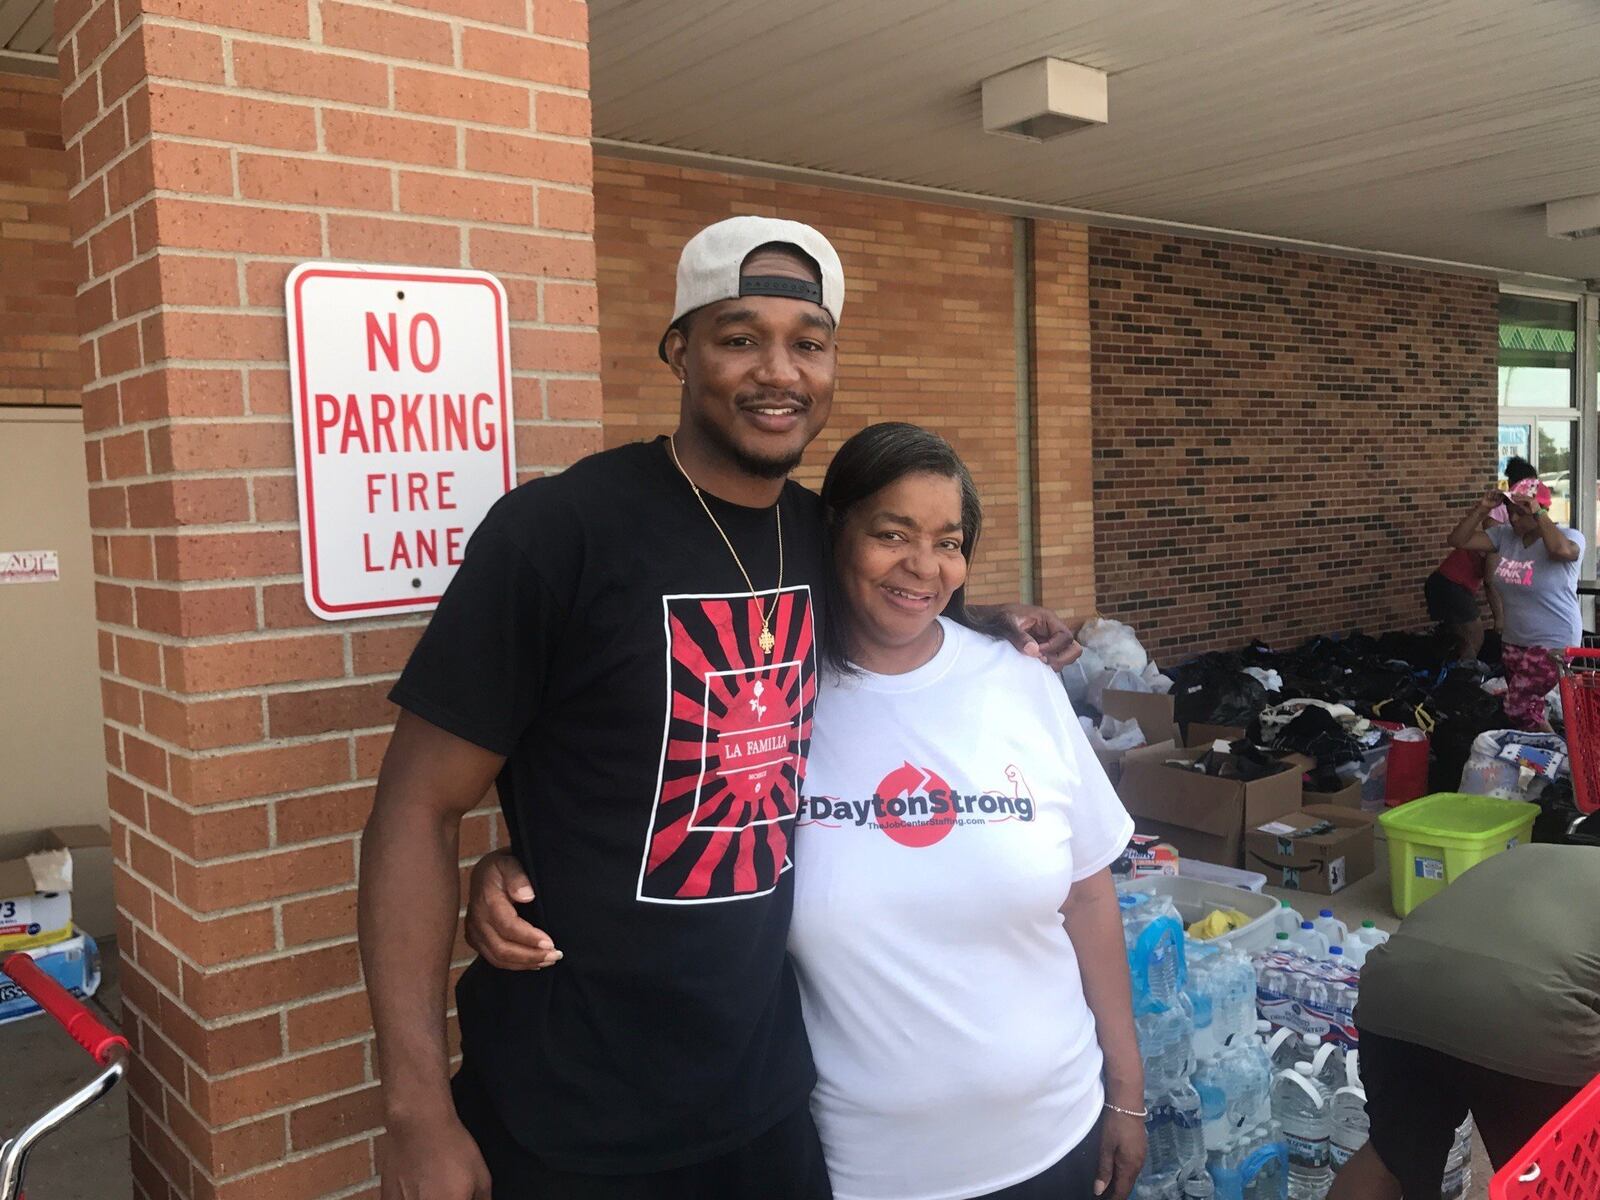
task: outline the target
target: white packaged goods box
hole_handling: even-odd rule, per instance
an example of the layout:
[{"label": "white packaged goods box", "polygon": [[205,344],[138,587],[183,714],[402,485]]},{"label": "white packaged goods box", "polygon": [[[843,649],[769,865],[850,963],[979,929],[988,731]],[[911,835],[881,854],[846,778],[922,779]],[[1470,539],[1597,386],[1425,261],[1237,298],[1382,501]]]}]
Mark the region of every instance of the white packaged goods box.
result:
[{"label": "white packaged goods box", "polygon": [[[93,939],[82,933],[60,943],[25,951],[43,971],[75,997],[85,999],[93,995],[99,986],[101,975],[99,950]],[[41,1011],[29,996],[7,975],[0,973],[0,1024],[22,1019]]]},{"label": "white packaged goods box", "polygon": [[102,938],[114,934],[114,909],[110,888],[110,843],[106,831],[96,826],[68,826],[27,833],[0,836],[0,953],[47,945],[68,939],[76,926]]}]

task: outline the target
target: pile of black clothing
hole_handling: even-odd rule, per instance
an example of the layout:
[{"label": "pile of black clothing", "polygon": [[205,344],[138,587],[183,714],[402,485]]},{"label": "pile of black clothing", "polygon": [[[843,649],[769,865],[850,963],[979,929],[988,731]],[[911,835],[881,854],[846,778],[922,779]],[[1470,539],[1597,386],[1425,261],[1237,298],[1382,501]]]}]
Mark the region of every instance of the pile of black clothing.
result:
[{"label": "pile of black clothing", "polygon": [[1264,750],[1249,740],[1245,739],[1232,743],[1225,754],[1213,748],[1197,759],[1171,759],[1165,765],[1217,778],[1249,782],[1282,773],[1288,766],[1282,759]]},{"label": "pile of black clothing", "polygon": [[[1508,726],[1499,696],[1484,690],[1484,683],[1498,675],[1499,641],[1487,640],[1482,662],[1452,664],[1453,640],[1438,633],[1389,632],[1375,637],[1356,632],[1343,637],[1319,636],[1289,650],[1277,650],[1257,640],[1237,651],[1205,653],[1171,670],[1176,719],[1181,726],[1199,723],[1243,727],[1258,741],[1262,711],[1298,697],[1345,705],[1362,717],[1423,728],[1430,735],[1432,750],[1429,785],[1432,791],[1456,791],[1474,739],[1482,732]],[[1338,767],[1360,760],[1363,749],[1327,711],[1310,706],[1275,736],[1275,747],[1299,751],[1316,760],[1323,784],[1334,785]],[[1277,673],[1282,688],[1271,692],[1245,668]]]}]

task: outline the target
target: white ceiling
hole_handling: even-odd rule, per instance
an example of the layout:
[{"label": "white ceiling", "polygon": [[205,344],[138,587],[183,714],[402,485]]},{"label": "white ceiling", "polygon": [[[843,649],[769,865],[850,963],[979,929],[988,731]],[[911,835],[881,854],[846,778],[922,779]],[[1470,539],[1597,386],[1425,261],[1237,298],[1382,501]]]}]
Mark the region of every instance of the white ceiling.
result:
[{"label": "white ceiling", "polygon": [[[1600,237],[1572,243],[1545,236],[1542,203],[1600,190],[1600,3],[1584,0],[591,0],[592,88],[598,137],[1057,206],[1571,278],[1600,277]],[[1110,123],[1039,145],[985,134],[981,127],[981,79],[1045,54],[1083,63],[1110,73]]]},{"label": "white ceiling", "polygon": [[[0,53],[34,56],[54,54],[53,8],[55,0],[0,0]],[[6,66],[6,60],[0,58],[0,67]]]}]

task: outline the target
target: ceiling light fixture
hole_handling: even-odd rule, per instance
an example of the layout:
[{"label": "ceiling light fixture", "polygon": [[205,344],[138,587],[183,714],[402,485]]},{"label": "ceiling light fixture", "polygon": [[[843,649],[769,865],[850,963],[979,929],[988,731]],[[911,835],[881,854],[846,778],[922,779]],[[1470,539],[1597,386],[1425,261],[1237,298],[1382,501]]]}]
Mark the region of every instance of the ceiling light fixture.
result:
[{"label": "ceiling light fixture", "polygon": [[1107,76],[1104,71],[1054,58],[1042,58],[987,78],[982,82],[983,122],[987,132],[1039,142],[1094,125],[1104,125],[1108,119]]},{"label": "ceiling light fixture", "polygon": [[1600,235],[1600,194],[1548,201],[1545,206],[1547,232],[1548,236],[1575,240]]}]

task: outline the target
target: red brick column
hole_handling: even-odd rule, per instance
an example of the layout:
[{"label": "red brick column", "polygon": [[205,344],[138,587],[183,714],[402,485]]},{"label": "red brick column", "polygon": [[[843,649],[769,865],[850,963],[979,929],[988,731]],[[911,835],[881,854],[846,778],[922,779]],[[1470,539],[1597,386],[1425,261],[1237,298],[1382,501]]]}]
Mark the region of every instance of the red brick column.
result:
[{"label": "red brick column", "polygon": [[[134,1173],[142,1196],[291,1198],[372,1194],[376,1116],[370,1031],[354,941],[355,846],[393,714],[383,696],[422,624],[419,618],[324,624],[301,601],[282,287],[295,262],[329,258],[491,269],[510,291],[519,461],[524,475],[556,470],[600,444],[585,5],[562,0],[57,0],[76,260],[86,442],[94,530],[109,789],[117,863],[126,1024],[139,1054],[131,1082]],[[470,819],[464,848],[480,852],[495,836],[491,814]]]}]

